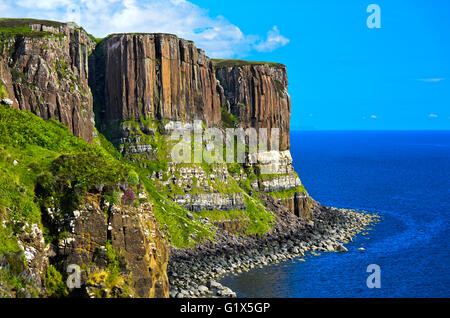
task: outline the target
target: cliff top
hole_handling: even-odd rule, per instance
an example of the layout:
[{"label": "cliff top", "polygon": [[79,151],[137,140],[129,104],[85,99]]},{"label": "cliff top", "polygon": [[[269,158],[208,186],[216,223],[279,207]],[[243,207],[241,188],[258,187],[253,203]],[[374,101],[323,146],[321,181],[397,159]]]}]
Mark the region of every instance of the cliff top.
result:
[{"label": "cliff top", "polygon": [[[133,35],[143,35],[143,36],[147,35],[151,35],[156,36],[154,35],[162,36],[173,37],[179,39],[181,39],[177,35],[169,33],[155,32],[125,32],[121,33],[113,33],[108,35],[107,38],[110,37],[116,36]],[[189,42],[193,42],[194,41],[182,39],[184,40]]]},{"label": "cliff top", "polygon": [[190,43],[195,45],[194,41],[181,38],[174,34],[168,33],[154,32],[156,33],[148,32],[131,32],[127,33],[117,33],[109,34],[105,39],[111,38],[117,36],[156,36],[172,38],[179,40],[181,40],[185,42]]},{"label": "cliff top", "polygon": [[286,68],[286,66],[280,63],[271,62],[253,61],[249,61],[233,59],[212,59],[213,62],[216,69],[220,68],[237,67],[249,65],[265,65],[273,67],[282,68]]},{"label": "cliff top", "polygon": [[53,27],[59,27],[67,24],[65,23],[54,21],[47,20],[31,19],[26,19],[4,18],[0,18],[0,28],[17,28],[28,27],[31,25],[35,24],[39,24],[48,26]]},{"label": "cliff top", "polygon": [[57,28],[65,27],[77,29],[86,33],[94,43],[97,39],[73,22],[69,22],[65,23],[56,21],[35,19],[27,18],[20,19],[12,18],[0,18],[0,33],[12,36],[17,35],[34,36],[36,37],[48,35],[55,32],[49,29],[45,31],[38,31],[31,27],[34,25],[41,25],[50,28],[59,29]]},{"label": "cliff top", "polygon": [[31,37],[41,37],[50,34],[50,32],[44,32],[32,30],[31,25],[40,24],[44,25],[48,25],[52,27],[58,27],[62,25],[56,22],[50,21],[30,19],[5,19],[1,18],[0,21],[0,35],[8,37],[12,37],[20,35]]},{"label": "cliff top", "polygon": [[[26,18],[0,18],[0,33],[12,36],[16,35],[37,36],[44,36],[49,34],[52,32],[45,32],[33,30],[30,26],[35,25],[42,25],[47,27],[58,28],[65,26],[82,30],[89,36],[94,43],[98,43],[101,39],[97,39],[81,27],[72,22],[66,23],[56,21]],[[280,63],[257,61],[249,61],[234,59],[211,59],[213,62],[216,69],[222,68],[235,67],[250,65],[265,65],[273,67],[286,69],[286,66]],[[128,35],[152,35],[172,37],[180,39],[177,35],[166,33],[160,33],[116,33],[108,35],[105,39],[115,36]],[[192,40],[181,39],[189,43],[194,43]],[[203,50],[199,48],[197,49],[203,51]]]}]

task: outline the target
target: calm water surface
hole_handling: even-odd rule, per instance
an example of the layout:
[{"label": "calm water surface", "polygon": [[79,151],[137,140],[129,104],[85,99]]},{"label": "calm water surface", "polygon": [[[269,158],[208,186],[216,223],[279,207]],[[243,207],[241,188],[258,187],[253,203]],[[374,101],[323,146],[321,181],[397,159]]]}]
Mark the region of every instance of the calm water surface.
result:
[{"label": "calm water surface", "polygon": [[[324,205],[360,209],[376,212],[382,216],[382,221],[371,230],[368,236],[359,236],[347,246],[349,253],[323,253],[318,257],[306,256],[306,262],[287,262],[258,269],[236,276],[227,276],[220,282],[236,291],[239,297],[448,297],[450,282],[449,256],[450,168],[450,131],[431,132],[291,132],[291,149],[295,168],[310,195]],[[381,289],[370,289],[366,287],[367,269],[368,264],[378,264],[381,268]],[[358,247],[364,247],[366,251],[359,251]]]}]

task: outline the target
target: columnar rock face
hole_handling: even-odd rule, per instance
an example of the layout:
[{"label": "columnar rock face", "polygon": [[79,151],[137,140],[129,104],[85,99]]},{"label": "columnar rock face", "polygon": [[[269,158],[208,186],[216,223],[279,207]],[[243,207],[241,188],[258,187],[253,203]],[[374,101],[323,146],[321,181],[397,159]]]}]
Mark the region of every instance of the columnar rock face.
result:
[{"label": "columnar rock face", "polygon": [[[292,158],[290,152],[290,125],[291,103],[290,97],[287,92],[288,86],[287,70],[284,65],[273,63],[237,61],[229,60],[215,60],[216,74],[224,93],[227,110],[237,118],[237,126],[244,128],[266,128],[268,135],[267,150],[273,150],[256,154],[254,160],[259,170],[266,170],[269,175],[251,183],[254,190],[267,193],[284,192],[288,191],[289,195],[285,194],[281,201],[291,212],[302,218],[310,218],[312,200],[305,191],[299,178],[292,165]],[[279,128],[279,140],[278,149],[272,149],[272,141],[271,128]]]},{"label": "columnar rock face", "polygon": [[202,120],[209,126],[219,125],[220,119],[220,96],[217,90],[217,83],[212,62],[206,57],[203,51],[196,48],[193,42],[184,40],[169,34],[118,34],[110,36],[101,43],[101,49],[97,50],[90,62],[96,67],[96,73],[93,77],[94,94],[99,101],[100,115],[102,122],[121,121],[144,118],[157,119],[166,119],[176,121],[190,121],[194,119]]},{"label": "columnar rock face", "polygon": [[260,128],[267,128],[269,136],[271,128],[276,128],[280,129],[280,150],[289,150],[289,138],[291,103],[289,94],[287,93],[288,83],[286,67],[280,64],[251,64],[234,66],[229,64],[224,66],[220,64],[216,65],[217,70],[216,74],[219,81],[224,90],[227,103],[228,110],[239,119],[239,125],[244,128],[252,127],[257,129]]},{"label": "columnar rock face", "polygon": [[[268,192],[280,191],[300,187],[301,183],[292,166],[292,159],[289,152],[290,144],[289,137],[291,102],[287,91],[288,83],[286,67],[282,64],[245,62],[235,64],[231,61],[226,63],[217,63],[206,57],[203,51],[196,48],[193,43],[168,34],[115,34],[101,42],[90,59],[90,84],[93,89],[98,126],[102,132],[108,133],[110,138],[127,159],[147,165],[161,157],[161,149],[155,146],[161,138],[165,138],[165,147],[169,147],[168,136],[178,122],[185,126],[197,119],[208,127],[225,128],[224,113],[231,113],[235,119],[234,126],[244,128],[266,128],[268,136],[267,146],[272,152],[258,156],[254,169],[272,166],[271,157],[278,159],[278,165],[271,178],[254,181],[253,190]],[[240,210],[246,207],[241,194],[231,198],[220,193],[213,187],[200,187],[197,180],[197,185],[187,184],[178,184],[179,190],[184,192],[173,196],[173,200],[190,211],[213,210]],[[176,184],[173,177],[182,170],[160,172],[160,176]],[[272,149],[273,138],[271,128],[279,129],[277,149]],[[163,119],[164,130],[154,123]],[[201,190],[201,195],[189,193]],[[246,181],[236,178],[237,183]],[[157,136],[159,132],[167,137]],[[162,159],[170,162],[170,157]]]},{"label": "columnar rock face", "polygon": [[[93,138],[94,128],[94,116],[92,104],[92,97],[88,83],[88,56],[95,46],[95,44],[84,30],[74,25],[54,22],[48,23],[36,20],[25,20],[20,22],[20,27],[28,27],[31,31],[0,38],[0,79],[8,94],[8,98],[13,102],[13,106],[21,110],[28,110],[44,119],[53,119],[59,121],[68,127],[73,134],[90,142]],[[0,21],[0,27],[8,27],[8,23],[13,23],[16,28],[18,21],[12,20],[8,22]]]}]

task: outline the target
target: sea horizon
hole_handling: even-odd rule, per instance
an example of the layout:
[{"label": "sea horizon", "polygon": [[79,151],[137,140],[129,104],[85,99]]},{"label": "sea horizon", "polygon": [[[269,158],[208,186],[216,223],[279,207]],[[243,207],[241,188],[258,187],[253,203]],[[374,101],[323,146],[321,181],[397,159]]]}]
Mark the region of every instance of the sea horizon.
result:
[{"label": "sea horizon", "polygon": [[[323,252],[318,256],[307,254],[303,261],[293,260],[260,268],[235,276],[227,276],[221,282],[237,292],[238,297],[291,297],[295,298],[376,297],[448,297],[448,270],[450,242],[446,232],[449,221],[450,202],[448,198],[449,186],[448,176],[450,153],[450,140],[447,136],[450,130],[438,131],[410,131],[413,135],[399,131],[346,131],[346,135],[336,134],[331,131],[291,131],[291,149],[294,165],[311,197],[326,206],[367,211],[381,215],[381,221],[370,229],[366,235],[359,235],[346,245],[349,251],[345,253]],[[378,264],[381,269],[381,289],[371,289],[366,286],[366,280],[369,275],[366,271],[369,264]],[[371,132],[372,138],[364,138],[366,132]],[[425,212],[421,206],[429,207]],[[251,280],[259,284],[250,284]],[[434,147],[439,144],[445,147]]]}]

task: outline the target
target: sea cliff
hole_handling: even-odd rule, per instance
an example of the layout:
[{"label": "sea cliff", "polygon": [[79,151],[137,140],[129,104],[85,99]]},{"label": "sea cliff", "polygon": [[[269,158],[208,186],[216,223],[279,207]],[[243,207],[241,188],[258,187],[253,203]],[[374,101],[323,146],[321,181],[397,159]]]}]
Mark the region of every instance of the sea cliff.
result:
[{"label": "sea cliff", "polygon": [[[309,250],[344,251],[342,244],[374,220],[373,216],[323,207],[310,197],[292,165],[289,134],[291,107],[286,66],[277,63],[234,60],[212,60],[192,42],[167,34],[114,34],[98,40],[77,25],[50,21],[23,19],[0,19],[0,169],[0,239],[3,246],[0,250],[0,295],[8,297],[180,297],[219,294],[223,296],[233,296],[224,289],[215,291],[207,281],[231,269],[250,266],[301,255]],[[266,147],[255,154],[246,149],[243,162],[192,160],[180,163],[173,160],[174,133],[181,129],[200,132],[203,136],[196,149],[207,153],[212,139],[210,130],[226,134],[226,130],[267,129]],[[193,160],[197,154],[194,150],[189,156]]]}]

